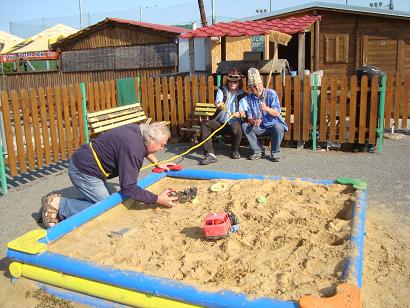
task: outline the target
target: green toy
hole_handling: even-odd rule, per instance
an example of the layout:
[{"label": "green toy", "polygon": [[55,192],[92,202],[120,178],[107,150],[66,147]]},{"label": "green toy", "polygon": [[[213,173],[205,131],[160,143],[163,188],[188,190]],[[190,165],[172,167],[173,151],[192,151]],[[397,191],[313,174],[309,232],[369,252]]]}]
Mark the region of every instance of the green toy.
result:
[{"label": "green toy", "polygon": [[338,184],[350,185],[349,184],[353,186],[354,189],[359,190],[366,190],[368,186],[366,181],[358,180],[360,179],[346,178],[340,178],[336,179],[336,181]]}]

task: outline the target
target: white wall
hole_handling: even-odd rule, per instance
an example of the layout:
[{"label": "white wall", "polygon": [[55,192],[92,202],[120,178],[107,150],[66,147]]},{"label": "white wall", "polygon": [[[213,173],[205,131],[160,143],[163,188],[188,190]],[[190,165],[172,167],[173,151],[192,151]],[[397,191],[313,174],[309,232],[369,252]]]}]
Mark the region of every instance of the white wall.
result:
[{"label": "white wall", "polygon": [[[207,71],[210,65],[210,48],[208,43],[209,39],[207,38],[194,38],[194,45],[195,71],[203,71],[201,72]],[[190,68],[189,51],[189,40],[179,38],[179,72],[189,72]]]}]

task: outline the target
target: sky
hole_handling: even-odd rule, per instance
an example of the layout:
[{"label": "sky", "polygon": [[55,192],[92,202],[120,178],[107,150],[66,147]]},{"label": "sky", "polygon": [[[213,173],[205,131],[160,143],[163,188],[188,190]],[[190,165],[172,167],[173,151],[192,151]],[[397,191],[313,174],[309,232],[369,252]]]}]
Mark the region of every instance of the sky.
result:
[{"label": "sky", "polygon": [[[82,5],[83,27],[93,24],[107,17],[115,17],[127,19],[141,20],[147,22],[165,24],[186,24],[196,21],[200,26],[200,17],[197,0],[115,0],[81,0]],[[11,33],[24,38],[39,32],[48,27],[60,23],[79,29],[80,28],[79,7],[80,0],[40,0],[36,1],[28,0],[0,0],[1,4],[0,19],[0,30]],[[294,0],[290,1],[270,0],[214,0],[215,5],[214,9],[217,21],[227,21],[256,15],[256,9],[274,10],[312,2],[308,0]],[[383,2],[383,5],[388,5],[390,0],[347,0],[349,5],[369,7],[369,2]],[[394,9],[410,12],[410,0],[393,0]],[[211,22],[211,0],[204,0],[208,24]],[[321,2],[335,3],[345,5],[346,0],[322,0]]]}]

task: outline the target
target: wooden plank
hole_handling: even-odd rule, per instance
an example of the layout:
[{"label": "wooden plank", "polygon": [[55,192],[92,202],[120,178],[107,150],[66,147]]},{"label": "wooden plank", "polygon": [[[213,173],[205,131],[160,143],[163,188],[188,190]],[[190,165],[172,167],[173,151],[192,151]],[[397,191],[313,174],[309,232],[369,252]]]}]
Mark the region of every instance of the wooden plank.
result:
[{"label": "wooden plank", "polygon": [[300,77],[298,76],[294,78],[293,77],[294,89],[294,119],[293,140],[295,141],[299,141],[301,140],[300,131],[301,118],[300,97],[301,93],[300,92]]},{"label": "wooden plank", "polygon": [[45,161],[47,165],[51,163],[51,154],[50,143],[48,127],[48,120],[46,108],[45,93],[44,89],[41,86],[38,90],[39,100],[40,114],[41,120],[42,142],[44,147]]},{"label": "wooden plank", "polygon": [[62,86],[62,104],[63,110],[64,124],[66,140],[66,145],[68,156],[70,158],[73,151],[73,141],[71,131],[70,115],[69,110],[69,104],[67,87],[66,86]]},{"label": "wooden plank", "polygon": [[149,116],[148,107],[149,102],[148,101],[147,84],[147,79],[144,77],[142,77],[140,86],[141,88],[141,104],[143,109],[147,116]]},{"label": "wooden plank", "polygon": [[142,121],[146,119],[146,115],[145,114],[142,116],[138,117],[134,117],[131,119],[119,122],[114,122],[111,124],[107,126],[101,127],[94,130],[92,131],[96,133],[97,133],[112,129],[113,128],[121,126],[127,124],[133,123],[137,123]]},{"label": "wooden plank", "polygon": [[58,162],[59,160],[59,150],[57,136],[56,119],[55,106],[53,98],[52,88],[51,87],[47,87],[47,104],[49,116],[49,123],[50,129],[51,141],[53,156],[53,162]]},{"label": "wooden plank", "polygon": [[82,105],[82,96],[80,84],[78,84],[75,86],[76,96],[76,107],[78,114],[78,128],[80,135],[80,145],[84,144],[86,141],[84,127],[84,119]]},{"label": "wooden plank", "polygon": [[162,107],[161,92],[161,81],[159,77],[156,77],[155,80],[155,103],[156,117],[156,121],[162,121],[163,119]]},{"label": "wooden plank", "polygon": [[12,99],[12,105],[14,124],[15,137],[17,146],[17,153],[19,164],[20,173],[24,173],[27,172],[26,160],[25,151],[23,140],[21,123],[20,116],[20,109],[21,107],[19,98],[16,91],[13,90],[11,93]]},{"label": "wooden plank", "polygon": [[101,110],[103,110],[107,109],[106,98],[105,85],[103,81],[100,81],[99,84],[100,103],[100,105]]},{"label": "wooden plank", "polygon": [[111,101],[111,89],[109,80],[104,82],[105,92],[106,108],[106,109],[110,109],[113,108]]},{"label": "wooden plank", "polygon": [[401,87],[402,89],[401,83],[402,79],[400,74],[397,74],[396,77],[395,89],[394,102],[394,125],[397,129],[399,125],[400,112],[401,96]]},{"label": "wooden plank", "polygon": [[176,83],[177,89],[177,102],[178,100],[177,106],[178,126],[179,130],[182,127],[185,121],[184,120],[184,109],[183,92],[183,88],[182,77],[178,75]]},{"label": "wooden plank", "polygon": [[[192,106],[192,110],[194,110],[199,101],[198,97],[199,93],[198,86],[199,88],[197,76],[193,75],[191,79],[191,87],[192,91],[191,92]],[[195,114],[191,113],[191,123],[194,124],[194,115]]]},{"label": "wooden plank", "polygon": [[95,107],[94,87],[93,83],[89,83],[88,86],[88,98],[89,98],[88,102],[88,106],[87,111],[90,112],[94,112],[96,110]]},{"label": "wooden plank", "polygon": [[409,99],[410,79],[410,75],[407,75],[404,80],[404,84],[402,90],[402,103],[403,101],[402,108],[402,127],[403,129],[407,129],[408,114],[409,106]]},{"label": "wooden plank", "polygon": [[33,87],[30,91],[31,105],[31,112],[33,127],[33,131],[35,143],[35,149],[37,162],[37,166],[40,168],[43,167],[43,151],[42,144],[40,136],[39,119],[38,114],[39,114],[36,90]]},{"label": "wooden plank", "polygon": [[303,141],[309,141],[310,137],[309,135],[310,121],[310,108],[311,104],[310,103],[311,97],[310,76],[306,75],[305,77],[304,75],[303,90],[303,127]]},{"label": "wooden plank", "polygon": [[170,99],[171,117],[171,128],[172,134],[173,136],[177,136],[178,132],[176,124],[177,123],[176,108],[176,104],[175,85],[175,81],[173,77],[170,77],[169,82]]},{"label": "wooden plank", "polygon": [[367,105],[368,81],[368,77],[366,76],[362,76],[361,80],[360,99],[360,107],[359,128],[359,136],[358,140],[359,144],[364,144],[366,141],[366,127]]},{"label": "wooden plank", "polygon": [[95,111],[99,111],[101,110],[100,93],[99,89],[98,82],[93,82],[94,96],[94,107]]},{"label": "wooden plank", "polygon": [[65,160],[67,158],[66,153],[66,148],[64,132],[63,123],[63,115],[61,97],[61,88],[56,86],[55,91],[55,101],[57,118],[58,136],[59,146],[60,148],[61,160]]},{"label": "wooden plank", "polygon": [[185,76],[184,81],[184,97],[185,117],[185,121],[191,121],[192,117],[192,110],[191,91],[191,81],[189,77],[190,76]]},{"label": "wooden plank", "polygon": [[321,80],[320,101],[320,114],[319,119],[320,117],[320,121],[319,128],[320,126],[319,132],[320,130],[319,136],[319,140],[324,142],[327,141],[327,125],[326,121],[327,117],[326,115],[327,111],[326,112],[327,102],[327,76],[323,76]]},{"label": "wooden plank", "polygon": [[28,100],[28,95],[26,90],[22,89],[20,92],[22,110],[23,114],[23,120],[25,135],[26,148],[27,152],[29,169],[33,171],[36,167],[35,166],[33,141],[32,134],[31,126],[30,109],[30,104]]},{"label": "wooden plank", "polygon": [[76,150],[79,146],[79,129],[77,117],[76,98],[75,87],[74,89],[73,85],[69,85],[69,96],[70,106],[69,108],[70,112],[71,124],[71,130],[73,138],[73,142],[74,150]]},{"label": "wooden plank", "polygon": [[164,120],[168,122],[170,121],[170,116],[169,99],[168,82],[168,78],[164,77],[162,79],[162,86],[163,84],[162,91],[163,102],[164,112]]},{"label": "wooden plank", "polygon": [[202,103],[207,103],[207,91],[206,80],[204,75],[201,75],[199,79],[199,90],[200,88],[199,97],[199,101]]},{"label": "wooden plank", "polygon": [[278,75],[274,77],[275,85],[275,90],[278,96],[279,100],[282,106],[283,96],[282,78],[280,75]]},{"label": "wooden plank", "polygon": [[370,108],[369,112],[370,112],[369,126],[368,130],[369,132],[368,143],[372,145],[376,145],[376,139],[377,117],[378,112],[379,84],[379,80],[377,76],[373,76],[371,80],[371,89]]},{"label": "wooden plank", "polygon": [[[292,90],[291,77],[286,75],[285,80],[285,107],[288,112],[287,112],[285,117],[285,121],[288,125],[289,130],[285,134],[284,139],[286,140],[290,140],[291,138],[292,125],[291,120],[291,104]],[[283,101],[282,104],[283,106]]]},{"label": "wooden plank", "polygon": [[336,77],[333,76],[331,79],[331,85],[330,94],[331,92],[330,99],[330,113],[329,120],[330,124],[329,135],[329,139],[332,143],[336,141],[336,103],[337,103],[336,99],[337,85],[336,81]]},{"label": "wooden plank", "polygon": [[137,104],[132,104],[124,106],[98,111],[99,112],[88,113],[87,117],[92,118],[94,117],[98,117],[104,115],[112,115],[116,112],[133,112],[136,110],[138,110],[139,111],[141,107]]},{"label": "wooden plank", "polygon": [[215,102],[215,93],[216,95],[214,88],[214,79],[212,75],[209,75],[207,79],[207,91],[208,89],[207,98],[208,96],[207,102],[210,104],[214,104]]},{"label": "wooden plank", "polygon": [[151,78],[148,78],[148,99],[149,111],[147,115],[149,117],[155,122],[156,120],[155,106],[154,93],[154,87],[153,78],[149,77]]},{"label": "wooden plank", "polygon": [[348,142],[350,143],[354,143],[356,139],[355,137],[356,133],[356,116],[357,96],[357,78],[356,76],[352,76],[350,82],[350,99],[349,120],[349,137]]},{"label": "wooden plank", "polygon": [[147,118],[144,112],[140,112],[138,113],[133,113],[126,115],[121,116],[100,121],[93,123],[90,124],[94,131],[94,129],[99,128],[104,126],[113,124],[119,122],[121,122],[125,120],[138,119],[142,120]]},{"label": "wooden plank", "polygon": [[1,92],[1,97],[3,117],[5,132],[5,136],[7,148],[8,156],[8,160],[10,171],[10,176],[15,176],[19,173],[17,171],[17,167],[16,154],[14,148],[13,135],[10,114],[10,106],[8,94],[5,90]]},{"label": "wooden plank", "polygon": [[346,113],[347,93],[347,79],[346,75],[342,76],[341,77],[340,98],[340,104],[339,125],[339,143],[344,143],[345,141],[346,129]]},{"label": "wooden plank", "polygon": [[390,73],[388,73],[387,76],[386,85],[385,104],[384,127],[386,128],[390,128],[391,126],[391,114],[392,100],[393,86],[393,82],[394,76]]},{"label": "wooden plank", "polygon": [[111,98],[111,108],[119,107],[118,106],[116,98],[116,93],[115,82],[114,80],[110,80],[109,82]]}]

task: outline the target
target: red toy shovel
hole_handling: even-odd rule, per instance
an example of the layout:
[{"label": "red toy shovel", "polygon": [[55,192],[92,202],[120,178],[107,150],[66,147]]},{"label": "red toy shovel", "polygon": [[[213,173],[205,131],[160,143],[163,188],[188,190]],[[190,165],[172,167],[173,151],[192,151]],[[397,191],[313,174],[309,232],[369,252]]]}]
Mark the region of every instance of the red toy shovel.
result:
[{"label": "red toy shovel", "polygon": [[[170,171],[178,171],[183,169],[184,167],[181,165],[171,165],[167,164],[167,168],[168,167]],[[167,171],[163,168],[161,168],[157,167],[152,169],[152,172],[159,173],[163,173],[161,172]]]}]

